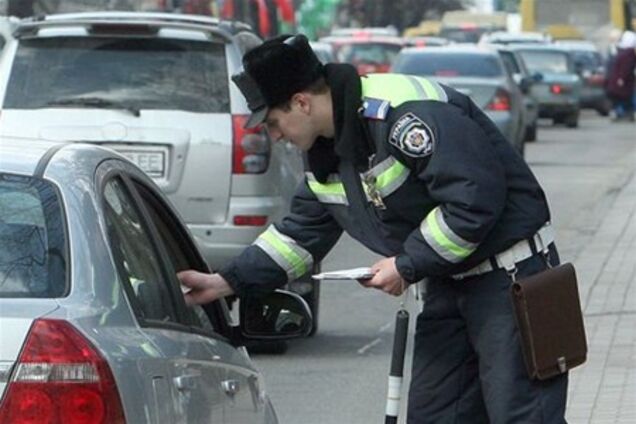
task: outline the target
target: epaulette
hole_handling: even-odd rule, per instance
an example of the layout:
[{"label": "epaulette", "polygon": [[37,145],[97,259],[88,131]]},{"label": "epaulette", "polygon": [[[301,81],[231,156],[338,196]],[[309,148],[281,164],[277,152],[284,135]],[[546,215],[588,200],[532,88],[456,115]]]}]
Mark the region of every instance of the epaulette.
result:
[{"label": "epaulette", "polygon": [[387,100],[368,97],[364,97],[362,107],[362,114],[365,118],[379,120],[385,120],[390,108],[390,102]]}]

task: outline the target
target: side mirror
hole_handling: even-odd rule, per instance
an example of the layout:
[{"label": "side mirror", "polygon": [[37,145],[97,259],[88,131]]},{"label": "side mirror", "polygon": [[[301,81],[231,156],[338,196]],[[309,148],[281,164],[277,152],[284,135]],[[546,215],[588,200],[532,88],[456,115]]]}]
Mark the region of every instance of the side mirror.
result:
[{"label": "side mirror", "polygon": [[531,78],[532,78],[534,82],[539,82],[543,81],[544,77],[542,73],[538,72],[537,72],[533,74],[532,73]]},{"label": "side mirror", "polygon": [[308,336],[312,327],[312,315],[309,307],[303,298],[294,293],[282,290],[276,290],[263,297],[256,298],[250,297],[243,297],[239,303],[240,328],[242,336],[247,339],[282,340]]},{"label": "side mirror", "polygon": [[534,78],[530,76],[526,76],[526,77],[521,78],[518,85],[523,94],[528,94],[533,84],[535,84],[535,80]]}]

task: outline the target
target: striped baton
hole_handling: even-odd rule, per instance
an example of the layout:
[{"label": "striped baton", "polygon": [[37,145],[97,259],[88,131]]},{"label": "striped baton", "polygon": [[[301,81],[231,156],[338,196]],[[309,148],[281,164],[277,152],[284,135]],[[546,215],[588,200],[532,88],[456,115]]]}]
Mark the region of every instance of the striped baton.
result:
[{"label": "striped baton", "polygon": [[395,330],[390,373],[388,383],[387,399],[385,420],[385,424],[397,424],[399,408],[400,406],[403,372],[408,332],[409,314],[405,309],[401,308],[396,315]]}]

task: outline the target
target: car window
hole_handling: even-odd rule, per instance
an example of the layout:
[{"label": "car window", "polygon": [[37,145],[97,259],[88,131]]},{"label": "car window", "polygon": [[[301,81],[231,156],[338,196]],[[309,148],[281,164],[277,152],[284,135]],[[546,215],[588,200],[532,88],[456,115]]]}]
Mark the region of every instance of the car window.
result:
[{"label": "car window", "polygon": [[66,246],[62,210],[58,196],[50,183],[37,179],[0,173],[0,297],[62,297],[66,290]]},{"label": "car window", "polygon": [[157,252],[154,248],[148,231],[141,219],[132,197],[121,180],[118,178],[107,181],[103,191],[105,217],[112,254],[123,282],[134,295],[140,310],[134,310],[141,320],[147,321],[170,322],[177,322],[175,310],[167,285],[162,276]]},{"label": "car window", "polygon": [[229,112],[229,91],[224,43],[158,38],[64,37],[21,39],[15,58],[4,103],[4,108],[31,109],[57,105],[64,106],[82,107],[81,102],[75,99],[87,99],[84,107],[108,107],[117,108],[119,104],[138,109],[184,110],[193,112],[222,113]]},{"label": "car window", "polygon": [[522,51],[521,54],[528,70],[532,74],[537,72],[541,73],[545,72],[550,73],[569,73],[568,60],[567,55],[561,52],[537,51],[528,50],[526,51]]},{"label": "car window", "polygon": [[518,65],[518,64],[511,52],[499,51],[500,55],[505,66],[510,75],[519,74],[522,72]]},{"label": "car window", "polygon": [[337,56],[340,62],[351,63],[389,64],[390,64],[401,49],[400,45],[388,43],[379,43],[358,43],[342,45],[338,50]]},{"label": "car window", "polygon": [[[201,269],[194,257],[196,248],[190,240],[187,232],[180,224],[177,219],[168,209],[165,204],[145,186],[138,182],[134,182],[135,188],[139,193],[146,210],[157,231],[160,241],[164,248],[171,266],[169,272],[174,274],[178,271],[189,269]],[[209,332],[219,332],[219,325],[213,322],[214,317],[208,317],[205,312],[199,305],[195,307],[186,307],[189,313],[187,325],[193,325]]]},{"label": "car window", "polygon": [[456,76],[461,77],[495,77],[500,76],[504,73],[502,67],[496,56],[492,56],[480,54],[462,53],[453,54],[445,53],[428,53],[424,54],[410,54],[402,56],[396,66],[396,71],[402,73],[425,76],[452,77]]},{"label": "car window", "polygon": [[574,62],[584,70],[595,71],[603,67],[602,59],[601,55],[597,52],[591,51],[572,51],[571,54]]}]

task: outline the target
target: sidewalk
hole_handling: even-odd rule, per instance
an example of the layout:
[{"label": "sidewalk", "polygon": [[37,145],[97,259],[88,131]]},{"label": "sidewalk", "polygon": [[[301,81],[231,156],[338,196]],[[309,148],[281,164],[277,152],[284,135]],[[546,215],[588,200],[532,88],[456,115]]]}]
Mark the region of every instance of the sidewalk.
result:
[{"label": "sidewalk", "polygon": [[611,204],[603,206],[606,216],[579,254],[573,261],[576,267],[588,341],[588,358],[586,364],[570,373],[570,385],[567,416],[569,424],[636,424],[636,176],[633,174]]}]

